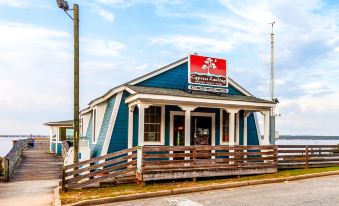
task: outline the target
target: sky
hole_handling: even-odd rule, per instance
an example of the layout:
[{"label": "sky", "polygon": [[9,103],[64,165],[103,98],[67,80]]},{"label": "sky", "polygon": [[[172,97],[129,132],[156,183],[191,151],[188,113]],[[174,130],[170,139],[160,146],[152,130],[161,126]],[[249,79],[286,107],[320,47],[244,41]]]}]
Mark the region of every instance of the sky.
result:
[{"label": "sky", "polygon": [[[276,77],[277,96],[280,102],[278,106],[277,130],[280,134],[303,135],[339,135],[339,1],[321,0],[263,0],[257,1],[215,0],[69,0],[70,5],[77,2],[80,7],[80,102],[81,108],[85,108],[89,102],[113,87],[182,58],[193,52],[208,56],[227,58],[229,76],[235,80],[257,97],[269,99],[270,42],[270,22],[275,21],[276,61]],[[0,134],[48,134],[48,128],[42,124],[49,121],[72,119],[73,113],[73,23],[62,10],[58,9],[54,0],[0,0]]]}]

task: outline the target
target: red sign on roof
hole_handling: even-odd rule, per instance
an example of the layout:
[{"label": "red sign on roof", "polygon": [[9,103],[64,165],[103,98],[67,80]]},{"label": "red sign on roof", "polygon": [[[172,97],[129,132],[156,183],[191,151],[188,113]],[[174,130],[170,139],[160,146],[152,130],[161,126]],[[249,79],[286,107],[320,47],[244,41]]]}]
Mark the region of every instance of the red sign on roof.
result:
[{"label": "red sign on roof", "polygon": [[189,67],[188,82],[191,84],[195,84],[213,86],[223,87],[227,87],[227,64],[225,59],[221,59],[217,58],[201,56],[197,55],[190,55],[189,58]]}]

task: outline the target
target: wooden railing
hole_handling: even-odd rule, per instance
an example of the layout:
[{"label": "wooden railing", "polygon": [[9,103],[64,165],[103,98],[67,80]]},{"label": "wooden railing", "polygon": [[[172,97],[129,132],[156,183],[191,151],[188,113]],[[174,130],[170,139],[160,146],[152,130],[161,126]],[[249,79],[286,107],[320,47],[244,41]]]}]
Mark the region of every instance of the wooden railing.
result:
[{"label": "wooden railing", "polygon": [[[146,146],[142,147],[142,163],[138,171],[138,179],[144,181],[162,179],[171,179],[173,175],[167,173],[174,171],[177,178],[183,178],[192,177],[187,174],[192,172],[193,177],[216,176],[224,176],[237,174],[237,175],[261,173],[270,173],[277,170],[277,147],[270,145],[268,146]],[[196,171],[202,171],[206,170],[202,173],[198,175]],[[154,173],[160,173],[157,177]],[[183,173],[178,173],[179,170]],[[213,170],[218,172],[211,171]]]},{"label": "wooden railing", "polygon": [[307,168],[323,167],[334,166],[339,166],[339,145],[278,145],[278,165],[279,169]]},{"label": "wooden railing", "polygon": [[79,162],[74,164],[68,165],[63,167],[63,177],[61,183],[63,190],[79,188],[97,183],[108,180],[131,174],[135,175],[136,165],[136,155],[137,147],[132,147],[134,148],[127,149],[112,153],[102,156]]},{"label": "wooden railing", "polygon": [[3,171],[4,181],[9,181],[15,167],[19,160],[20,160],[23,149],[24,150],[28,147],[28,143],[32,140],[28,139],[24,139],[26,140],[17,140],[14,144],[12,148],[8,154],[3,158]]},{"label": "wooden railing", "polygon": [[1,156],[0,158],[0,181],[3,181],[4,179],[4,160]]},{"label": "wooden railing", "polygon": [[68,152],[70,148],[69,143],[68,145],[67,141],[62,141],[62,156],[64,160],[67,156]]}]

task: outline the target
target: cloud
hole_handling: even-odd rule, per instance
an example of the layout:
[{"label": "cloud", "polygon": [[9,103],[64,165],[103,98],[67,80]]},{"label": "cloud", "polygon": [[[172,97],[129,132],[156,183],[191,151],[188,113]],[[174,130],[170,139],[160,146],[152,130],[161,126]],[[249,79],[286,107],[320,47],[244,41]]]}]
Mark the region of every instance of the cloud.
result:
[{"label": "cloud", "polygon": [[109,22],[113,22],[115,18],[113,13],[105,9],[101,8],[96,8],[92,11],[98,14],[100,16],[105,20]]},{"label": "cloud", "polygon": [[160,45],[168,47],[174,47],[174,48],[183,52],[198,52],[200,51],[214,53],[219,53],[228,51],[232,48],[232,44],[230,42],[219,40],[214,39],[206,37],[191,36],[179,35],[171,35],[169,36],[160,37],[156,38],[153,38],[150,43],[151,45],[156,46]]},{"label": "cloud", "polygon": [[0,6],[4,6],[17,7],[25,7],[29,5],[28,1],[26,0],[1,0],[0,2]]}]

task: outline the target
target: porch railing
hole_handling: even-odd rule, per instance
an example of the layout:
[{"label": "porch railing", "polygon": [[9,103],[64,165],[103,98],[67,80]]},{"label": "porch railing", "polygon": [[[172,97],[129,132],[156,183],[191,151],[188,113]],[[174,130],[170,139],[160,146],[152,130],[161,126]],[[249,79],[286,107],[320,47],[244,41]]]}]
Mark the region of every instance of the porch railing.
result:
[{"label": "porch railing", "polygon": [[[139,148],[138,155],[138,169],[137,178],[142,181],[162,179],[169,179],[173,178],[173,175],[169,174],[170,172],[175,173],[177,178],[184,178],[193,177],[216,176],[239,175],[251,174],[268,173],[276,172],[277,168],[277,147],[270,145],[268,146],[146,146]],[[142,163],[139,163],[140,159],[142,155]],[[154,174],[158,172],[158,176]],[[178,174],[179,171],[183,173]]]},{"label": "porch railing", "polygon": [[339,166],[339,145],[278,145],[278,161],[279,169],[284,169],[305,168],[313,168],[335,166]]}]

